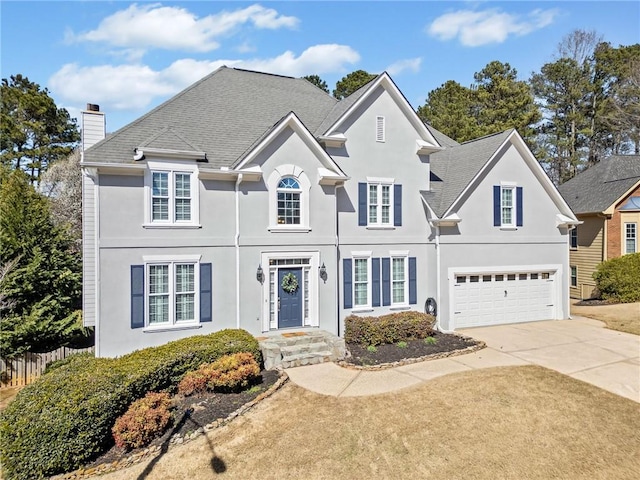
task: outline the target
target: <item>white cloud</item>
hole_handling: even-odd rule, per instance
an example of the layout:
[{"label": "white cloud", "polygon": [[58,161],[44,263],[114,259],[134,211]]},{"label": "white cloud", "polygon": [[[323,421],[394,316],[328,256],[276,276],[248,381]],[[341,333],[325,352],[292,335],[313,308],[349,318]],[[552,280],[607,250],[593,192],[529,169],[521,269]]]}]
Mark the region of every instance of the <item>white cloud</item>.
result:
[{"label": "white cloud", "polygon": [[509,35],[522,36],[549,25],[559,13],[557,9],[544,10],[540,9],[533,10],[525,16],[506,13],[495,8],[483,11],[461,10],[443,15],[435,19],[429,26],[427,30],[429,34],[441,40],[450,40],[457,37],[462,45],[473,47],[494,43],[503,43]]},{"label": "white cloud", "polygon": [[192,59],[177,60],[164,69],[156,71],[145,65],[107,65],[84,67],[74,63],[65,65],[51,77],[48,84],[53,93],[66,103],[81,105],[87,102],[100,104],[106,110],[133,110],[145,108],[156,98],[171,96],[223,65],[298,77],[309,74],[321,74],[343,72],[348,65],[359,61],[360,55],[349,46],[332,44],[311,46],[296,57],[290,50],[276,57],[265,59],[200,61]]},{"label": "white cloud", "polygon": [[218,38],[229,34],[242,25],[251,24],[260,29],[295,28],[300,21],[295,17],[280,15],[276,10],[256,4],[245,8],[232,11],[226,11],[200,18],[184,8],[163,6],[159,4],[133,4],[126,9],[121,10],[105,18],[95,30],[77,34],[67,30],[65,36],[67,41],[72,42],[88,41],[105,43],[117,47],[138,50],[154,48],[200,52],[208,52],[219,47]]},{"label": "white cloud", "polygon": [[405,71],[409,71],[415,73],[419,71],[422,62],[422,58],[418,57],[419,58],[406,59],[397,61],[390,65],[385,69],[390,75],[394,76],[399,74]]}]

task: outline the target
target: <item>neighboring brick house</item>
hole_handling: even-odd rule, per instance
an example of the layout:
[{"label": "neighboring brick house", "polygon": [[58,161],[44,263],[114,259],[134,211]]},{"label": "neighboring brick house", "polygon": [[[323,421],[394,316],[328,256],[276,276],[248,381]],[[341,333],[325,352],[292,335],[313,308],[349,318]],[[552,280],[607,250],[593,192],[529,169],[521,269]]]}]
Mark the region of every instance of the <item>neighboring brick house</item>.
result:
[{"label": "neighboring brick house", "polygon": [[639,244],[638,239],[640,224],[640,155],[635,155],[611,157],[588,169],[559,187],[561,193],[576,215],[583,223],[573,230],[570,243],[570,266],[571,282],[570,293],[573,298],[591,298],[597,295],[593,273],[600,262],[626,254],[638,252]]}]

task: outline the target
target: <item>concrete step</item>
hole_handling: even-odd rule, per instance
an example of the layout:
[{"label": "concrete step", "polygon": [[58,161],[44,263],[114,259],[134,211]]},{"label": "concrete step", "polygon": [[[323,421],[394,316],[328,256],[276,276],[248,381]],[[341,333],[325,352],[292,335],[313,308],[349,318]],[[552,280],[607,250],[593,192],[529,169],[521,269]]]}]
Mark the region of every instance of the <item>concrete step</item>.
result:
[{"label": "concrete step", "polygon": [[266,369],[285,368],[339,360],[345,357],[346,350],[344,340],[328,332],[320,330],[292,332],[281,333],[277,332],[271,333],[267,336],[258,338],[263,356],[264,364]]}]

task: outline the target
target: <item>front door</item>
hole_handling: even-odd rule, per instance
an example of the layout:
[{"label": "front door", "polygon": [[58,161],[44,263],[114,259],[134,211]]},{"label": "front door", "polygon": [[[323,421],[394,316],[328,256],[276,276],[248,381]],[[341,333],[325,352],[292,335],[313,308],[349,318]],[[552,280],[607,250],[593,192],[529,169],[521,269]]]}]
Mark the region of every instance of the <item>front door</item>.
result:
[{"label": "front door", "polygon": [[278,268],[278,328],[283,328],[302,327],[302,268]]}]

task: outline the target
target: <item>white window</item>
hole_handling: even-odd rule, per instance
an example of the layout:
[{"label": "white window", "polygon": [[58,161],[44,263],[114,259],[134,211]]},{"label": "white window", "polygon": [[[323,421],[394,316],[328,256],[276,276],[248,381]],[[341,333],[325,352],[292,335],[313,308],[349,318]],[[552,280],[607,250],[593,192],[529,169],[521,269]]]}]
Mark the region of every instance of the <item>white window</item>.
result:
[{"label": "white window", "polygon": [[198,227],[199,218],[198,199],[198,178],[194,167],[190,165],[170,164],[162,162],[149,162],[149,169],[145,176],[145,184],[147,191],[147,206],[145,214],[145,227],[149,228],[158,227]]},{"label": "white window", "polygon": [[507,186],[501,186],[501,225],[504,226],[511,227],[515,226],[515,199],[516,187]]},{"label": "white window", "polygon": [[376,116],[376,141],[379,142],[385,142],[385,117],[383,116]]},{"label": "white window", "polygon": [[391,184],[368,182],[368,225],[390,226],[394,224],[392,222],[393,214],[393,185]]},{"label": "white window", "polygon": [[637,223],[625,223],[625,254],[635,253],[638,251],[637,246]]},{"label": "white window", "polygon": [[370,258],[354,258],[353,263],[353,297],[354,301],[353,304],[355,308],[360,307],[365,307],[370,306]]},{"label": "white window", "polygon": [[279,225],[300,225],[301,221],[301,189],[297,179],[290,177],[286,177],[279,182],[277,190],[277,221]]},{"label": "white window", "polygon": [[195,323],[198,318],[198,292],[196,287],[198,283],[197,262],[187,262],[177,261],[175,262],[148,263],[146,268],[147,282],[147,325],[151,327]]},{"label": "white window", "polygon": [[392,305],[403,305],[408,303],[407,300],[408,296],[407,292],[408,282],[407,275],[408,271],[407,264],[407,257],[392,257],[392,272],[391,283]]},{"label": "white window", "polygon": [[576,266],[572,266],[570,267],[571,271],[571,286],[573,287],[577,287],[578,282],[577,281],[577,268]]}]

